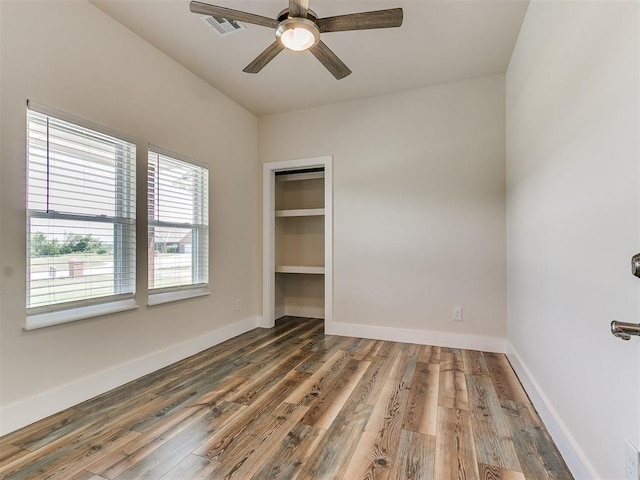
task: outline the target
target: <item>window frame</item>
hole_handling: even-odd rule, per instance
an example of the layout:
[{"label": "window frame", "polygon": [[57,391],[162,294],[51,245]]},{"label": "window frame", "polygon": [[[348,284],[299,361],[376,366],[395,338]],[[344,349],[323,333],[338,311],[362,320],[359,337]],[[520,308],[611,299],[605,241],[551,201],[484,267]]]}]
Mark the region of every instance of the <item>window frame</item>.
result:
[{"label": "window frame", "polygon": [[[147,306],[153,306],[181,300],[209,295],[209,272],[210,268],[209,247],[209,200],[210,170],[207,164],[155,145],[148,143],[147,154],[147,246],[149,249],[149,238],[151,227],[187,228],[191,229],[192,247],[191,253],[192,283],[188,284],[152,288],[151,283],[154,273],[147,264]],[[165,157],[172,161],[183,163],[202,170],[202,179],[205,183],[205,191],[206,201],[194,200],[194,218],[198,218],[201,222],[169,222],[155,219],[155,211],[150,206],[150,196],[149,187],[152,155],[156,155],[159,163],[161,157]],[[206,254],[204,255],[205,265],[200,262],[202,248]],[[155,175],[155,181],[158,182],[158,174],[156,170]],[[194,192],[194,197],[200,192]],[[197,281],[202,279],[204,274],[204,281]]]},{"label": "window frame", "polygon": [[[136,165],[137,143],[134,138],[97,123],[28,100],[26,112],[26,138],[27,149],[25,153],[26,183],[26,269],[26,317],[25,330],[29,330],[137,308],[135,300],[137,276],[136,257],[136,237],[137,229],[136,206],[137,184]],[[30,168],[31,163],[29,150],[30,134],[29,119],[30,111],[51,118],[129,143],[132,148],[129,156],[128,173],[125,180],[116,182],[115,188],[117,197],[115,215],[110,216],[101,214],[91,215],[29,208]],[[113,226],[114,271],[113,275],[114,291],[112,295],[95,296],[84,299],[34,306],[30,307],[31,283],[30,277],[32,257],[30,249],[32,219],[62,220],[109,224]],[[134,245],[133,251],[123,246],[116,238],[126,238],[129,243]],[[117,160],[114,166],[116,170],[122,167]],[[51,141],[47,137],[46,143],[47,149]],[[126,291],[122,290],[127,286],[131,288]],[[115,174],[117,180],[122,176]]]}]

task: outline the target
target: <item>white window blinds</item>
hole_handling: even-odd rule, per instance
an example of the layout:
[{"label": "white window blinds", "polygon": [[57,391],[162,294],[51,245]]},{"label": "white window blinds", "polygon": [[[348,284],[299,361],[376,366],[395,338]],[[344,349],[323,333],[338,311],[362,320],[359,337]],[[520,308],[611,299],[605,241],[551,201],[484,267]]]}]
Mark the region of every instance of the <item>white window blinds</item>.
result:
[{"label": "white window blinds", "polygon": [[150,146],[148,157],[148,285],[150,290],[158,292],[193,287],[204,287],[208,282],[208,169],[161,153],[157,148]]},{"label": "white window blinds", "polygon": [[132,297],[135,290],[135,144],[99,131],[94,124],[66,116],[64,120],[51,115],[46,108],[41,109],[30,104],[27,113],[28,144],[27,149],[28,181],[27,216],[27,306],[30,313],[50,311]]}]

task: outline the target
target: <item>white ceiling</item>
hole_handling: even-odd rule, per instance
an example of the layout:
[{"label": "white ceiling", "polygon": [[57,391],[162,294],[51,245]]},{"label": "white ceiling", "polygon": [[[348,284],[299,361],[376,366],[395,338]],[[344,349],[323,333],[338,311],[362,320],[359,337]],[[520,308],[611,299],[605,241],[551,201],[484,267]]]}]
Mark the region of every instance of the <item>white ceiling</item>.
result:
[{"label": "white ceiling", "polygon": [[[274,40],[274,30],[264,27],[247,24],[245,29],[222,38],[201,20],[201,16],[189,12],[189,0],[90,0],[93,4],[257,116],[329,104],[505,72],[509,62],[529,0],[310,0],[310,7],[320,17],[397,7],[404,8],[404,24],[399,28],[357,31],[322,34],[322,40],[354,71],[351,75],[338,81],[308,52],[283,51],[258,74],[247,74],[241,70]],[[201,0],[205,2],[275,18],[279,12],[288,6],[288,0]]]}]

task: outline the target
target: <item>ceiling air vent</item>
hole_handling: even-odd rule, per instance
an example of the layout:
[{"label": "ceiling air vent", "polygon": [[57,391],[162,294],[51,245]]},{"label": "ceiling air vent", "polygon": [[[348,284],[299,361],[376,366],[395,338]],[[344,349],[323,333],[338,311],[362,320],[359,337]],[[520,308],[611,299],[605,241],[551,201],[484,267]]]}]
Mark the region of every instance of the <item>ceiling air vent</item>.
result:
[{"label": "ceiling air vent", "polygon": [[213,29],[221,36],[226,36],[233,33],[239,31],[247,29],[243,24],[235,20],[230,20],[225,18],[219,17],[209,16],[201,17],[205,23]]}]

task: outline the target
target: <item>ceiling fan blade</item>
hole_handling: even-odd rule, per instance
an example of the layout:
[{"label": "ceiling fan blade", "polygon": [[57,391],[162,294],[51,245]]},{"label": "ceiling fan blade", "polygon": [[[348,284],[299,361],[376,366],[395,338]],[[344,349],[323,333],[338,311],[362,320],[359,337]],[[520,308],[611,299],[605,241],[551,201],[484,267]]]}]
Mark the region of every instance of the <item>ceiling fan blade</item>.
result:
[{"label": "ceiling fan blade", "polygon": [[202,14],[217,17],[221,17],[230,20],[234,20],[257,25],[274,28],[277,28],[279,23],[277,20],[262,16],[218,6],[208,4],[196,1],[190,1],[190,9],[192,13]]},{"label": "ceiling fan blade", "polygon": [[292,17],[306,18],[308,10],[309,0],[289,0],[289,15]]},{"label": "ceiling fan blade", "polygon": [[402,8],[393,8],[384,10],[356,13],[323,18],[317,20],[317,25],[321,33],[326,32],[335,32],[357,30],[398,27],[401,26],[403,21],[403,12]]},{"label": "ceiling fan blade", "polygon": [[284,48],[279,41],[276,41],[268,47],[246,67],[243,70],[244,72],[249,73],[256,73],[260,72],[262,68],[275,58]]},{"label": "ceiling fan blade", "polygon": [[314,56],[331,72],[336,79],[341,79],[352,73],[351,71],[324,42],[320,41],[314,46],[309,49]]}]

